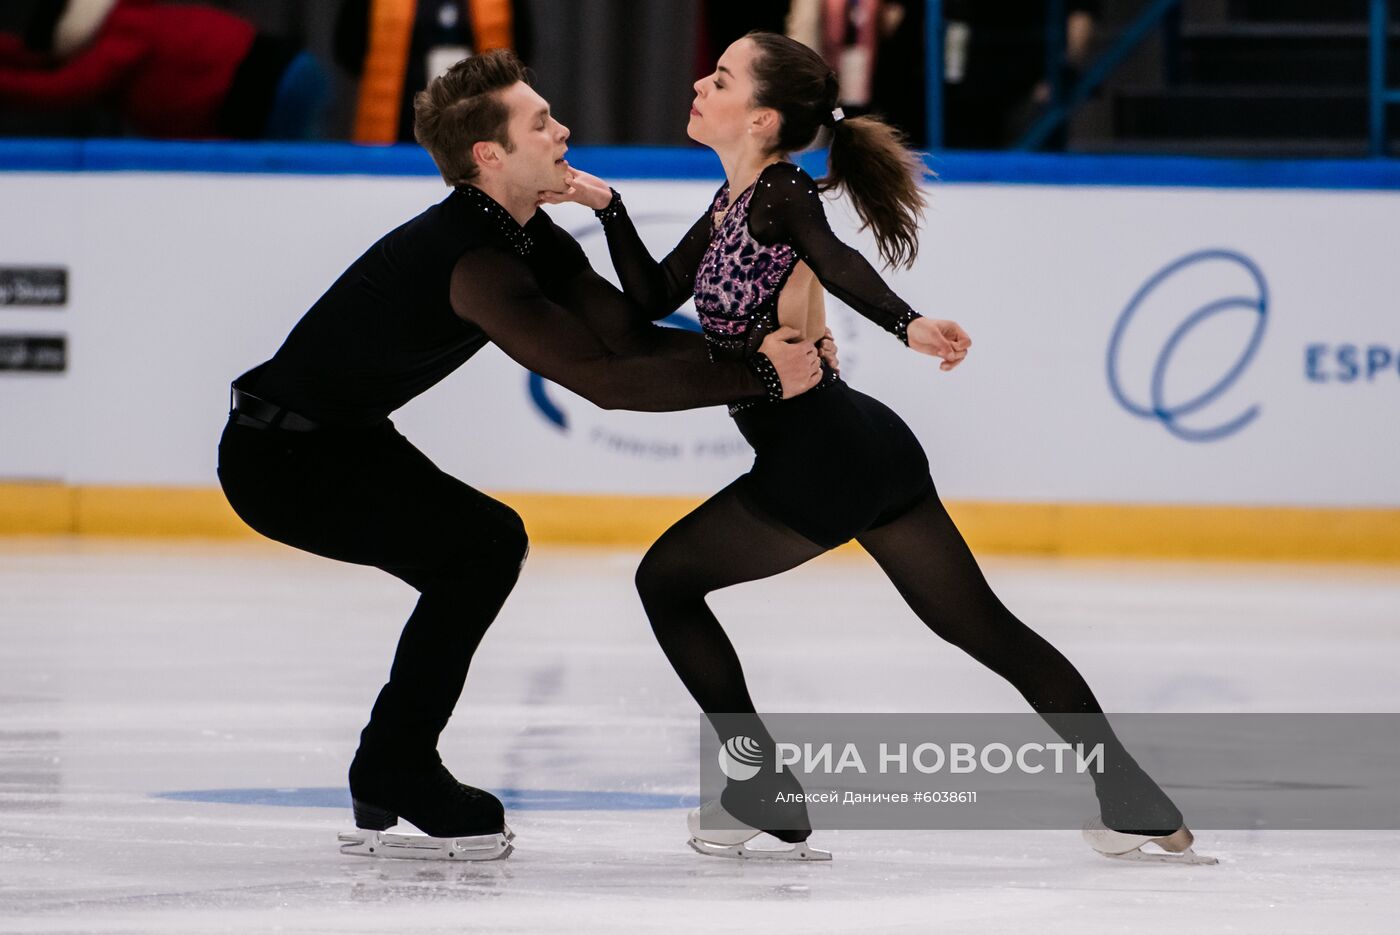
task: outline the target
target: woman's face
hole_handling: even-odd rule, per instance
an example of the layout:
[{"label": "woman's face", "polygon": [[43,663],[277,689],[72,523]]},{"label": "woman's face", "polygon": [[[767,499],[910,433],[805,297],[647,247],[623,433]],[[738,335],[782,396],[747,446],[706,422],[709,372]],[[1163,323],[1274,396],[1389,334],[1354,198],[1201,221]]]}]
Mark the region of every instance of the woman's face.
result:
[{"label": "woman's face", "polygon": [[715,72],[693,83],[696,94],[691,110],[687,133],[693,140],[713,148],[729,145],[750,134],[760,132],[761,127],[756,127],[755,120],[765,108],[753,108],[754,90],[751,65],[758,52],[757,47],[750,39],[742,38],[729,46],[718,61]]}]

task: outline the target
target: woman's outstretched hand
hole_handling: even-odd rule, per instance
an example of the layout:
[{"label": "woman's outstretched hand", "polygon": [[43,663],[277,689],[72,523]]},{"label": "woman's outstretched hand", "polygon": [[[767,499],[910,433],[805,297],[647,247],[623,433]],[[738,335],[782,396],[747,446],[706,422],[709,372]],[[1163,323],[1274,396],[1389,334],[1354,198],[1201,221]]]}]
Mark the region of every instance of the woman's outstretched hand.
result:
[{"label": "woman's outstretched hand", "polygon": [[571,166],[566,176],[567,187],[563,192],[545,191],[540,192],[539,204],[552,204],[579,203],[595,210],[601,210],[607,207],[612,197],[612,189],[604,180]]},{"label": "woman's outstretched hand", "polygon": [[970,337],[956,322],[920,317],[911,322],[908,328],[908,346],[918,352],[943,359],[940,370],[950,371],[964,359],[972,344]]}]

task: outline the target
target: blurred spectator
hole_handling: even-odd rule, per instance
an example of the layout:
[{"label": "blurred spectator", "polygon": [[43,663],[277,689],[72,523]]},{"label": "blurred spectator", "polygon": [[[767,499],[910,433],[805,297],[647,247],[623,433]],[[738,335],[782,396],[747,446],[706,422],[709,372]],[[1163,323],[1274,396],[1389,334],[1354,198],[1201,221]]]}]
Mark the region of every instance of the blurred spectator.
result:
[{"label": "blurred spectator", "polygon": [[[1023,128],[1029,107],[1048,103],[1046,24],[1045,5],[1041,0],[949,0],[945,5],[946,26],[945,59],[945,144],[951,148],[998,149],[1013,143],[1015,134]],[[1068,87],[1086,62],[1101,9],[1101,0],[1067,0],[1066,51],[1062,81]],[[1065,135],[1062,129],[1045,148],[1064,149]]]},{"label": "blurred spectator", "polygon": [[7,11],[0,23],[0,108],[48,113],[99,106],[113,109],[129,131],[157,138],[307,139],[318,136],[327,96],[326,78],[319,65],[295,44],[261,33],[244,19],[211,7],[153,0],[6,0]]},{"label": "blurred spectator", "polygon": [[878,112],[892,125],[902,130],[916,147],[926,146],[925,7],[923,0],[886,0],[880,12],[879,28],[880,38],[872,83],[871,109]]},{"label": "blurred spectator", "polygon": [[[881,109],[873,106],[873,79],[879,54],[885,15],[898,5],[879,0],[821,0],[819,24],[820,46],[817,46],[838,76],[841,92],[840,105],[854,114]],[[798,29],[799,20],[812,18],[808,9],[816,4],[800,3],[794,5],[791,26]]]},{"label": "blurred spectator", "polygon": [[506,0],[345,0],[336,25],[336,62],[361,81],[353,137],[361,143],[413,142],[413,98],[431,79],[470,54],[509,47],[529,64],[527,5]]},{"label": "blurred spectator", "polygon": [[[1030,106],[1048,104],[1050,87],[1047,81],[1046,4],[1041,0],[945,0],[945,95],[944,140],[948,147],[998,149],[1013,143]],[[905,132],[914,146],[926,145],[925,4],[920,0],[791,0],[786,33],[820,51],[840,76],[844,108],[849,115],[874,111]],[[1072,81],[1088,57],[1101,0],[1067,0],[1065,82]],[[1048,147],[1064,148],[1063,132]]]},{"label": "blurred spectator", "polygon": [[821,52],[839,76],[842,97],[841,106],[849,116],[874,112],[907,135],[912,145],[924,146],[924,0],[791,0],[786,26],[787,35]]}]

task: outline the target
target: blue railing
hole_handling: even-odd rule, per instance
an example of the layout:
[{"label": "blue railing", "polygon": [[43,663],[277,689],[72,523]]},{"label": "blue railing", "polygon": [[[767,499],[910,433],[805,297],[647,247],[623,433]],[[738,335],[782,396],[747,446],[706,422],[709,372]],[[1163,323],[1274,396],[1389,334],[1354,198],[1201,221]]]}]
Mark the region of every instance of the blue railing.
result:
[{"label": "blue railing", "polygon": [[[1087,70],[1071,89],[1063,88],[1063,68],[1065,49],[1065,0],[1047,0],[1045,32],[1048,50],[1046,79],[1050,90],[1050,104],[1015,147],[1025,151],[1038,149],[1090,96],[1134,50],[1165,22],[1170,40],[1182,0],[1151,0],[1149,5]],[[926,119],[928,148],[937,150],[943,146],[944,124],[943,89],[944,24],[942,0],[926,0]]]},{"label": "blue railing", "polygon": [[[1176,52],[1175,41],[1180,28],[1182,0],[1153,0],[1068,92],[1061,85],[1064,56],[1064,0],[1047,0],[1047,79],[1051,90],[1049,106],[1018,143],[1017,150],[1037,150],[1064,122],[1156,28],[1164,28],[1164,79],[1168,84],[1175,83]],[[1389,0],[1370,0],[1369,105],[1370,153],[1377,158],[1388,155],[1387,126],[1388,106],[1400,103],[1400,88],[1387,87],[1387,64],[1389,29]],[[943,90],[944,25],[942,0],[926,0],[925,40],[927,53],[926,100],[927,146],[932,150],[942,149],[944,121]]]},{"label": "blue railing", "polygon": [[926,86],[925,100],[926,120],[926,145],[931,151],[943,148],[944,109],[943,104],[943,84],[945,69],[944,61],[945,39],[942,0],[926,0],[925,30]]},{"label": "blue railing", "polygon": [[1388,155],[1387,122],[1387,109],[1390,104],[1400,103],[1400,89],[1387,87],[1387,62],[1389,31],[1389,17],[1388,0],[1370,0],[1370,149],[1373,157],[1382,157]]},{"label": "blue railing", "polygon": [[[1086,101],[1101,84],[1167,19],[1168,15],[1179,9],[1182,0],[1153,0],[1146,9],[1130,24],[1107,50],[1087,68],[1085,73],[1070,92],[1061,99],[1054,100],[1043,115],[1034,123],[1016,146],[1022,150],[1037,150],[1073,112]],[[1064,18],[1063,3],[1059,2],[1058,15],[1062,23]]]}]

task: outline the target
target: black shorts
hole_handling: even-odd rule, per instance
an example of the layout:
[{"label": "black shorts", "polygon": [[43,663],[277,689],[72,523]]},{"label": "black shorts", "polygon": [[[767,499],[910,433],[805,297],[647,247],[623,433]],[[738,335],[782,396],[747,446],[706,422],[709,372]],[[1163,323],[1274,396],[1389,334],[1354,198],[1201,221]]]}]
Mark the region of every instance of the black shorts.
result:
[{"label": "black shorts", "polygon": [[833,548],[904,513],[933,489],[926,454],[910,429],[890,408],[839,381],[788,400],[746,408],[733,415],[738,428],[756,452],[753,468],[739,480],[737,491],[748,507],[777,521],[823,547]]}]

